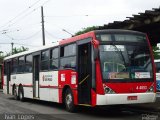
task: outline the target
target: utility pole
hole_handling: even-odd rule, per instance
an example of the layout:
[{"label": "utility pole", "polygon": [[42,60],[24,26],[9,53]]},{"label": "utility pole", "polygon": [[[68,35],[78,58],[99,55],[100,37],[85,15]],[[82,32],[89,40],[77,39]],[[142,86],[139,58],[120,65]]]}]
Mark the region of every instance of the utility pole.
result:
[{"label": "utility pole", "polygon": [[45,45],[45,35],[44,22],[44,17],[43,10],[43,6],[41,6],[41,11],[42,23],[42,34],[43,46]]},{"label": "utility pole", "polygon": [[11,46],[11,52],[13,56],[13,47],[14,43],[12,41]]}]

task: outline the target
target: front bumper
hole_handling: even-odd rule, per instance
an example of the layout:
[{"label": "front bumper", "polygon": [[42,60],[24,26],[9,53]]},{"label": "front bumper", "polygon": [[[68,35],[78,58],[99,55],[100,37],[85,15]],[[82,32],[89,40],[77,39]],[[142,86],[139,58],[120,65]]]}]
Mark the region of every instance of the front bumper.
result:
[{"label": "front bumper", "polygon": [[[101,95],[97,94],[96,103],[96,105],[108,105],[123,104],[127,104],[142,103],[148,103],[155,102],[156,98],[156,93],[132,93],[128,94],[109,94]],[[137,96],[137,99],[135,100],[128,100],[128,96]]]}]

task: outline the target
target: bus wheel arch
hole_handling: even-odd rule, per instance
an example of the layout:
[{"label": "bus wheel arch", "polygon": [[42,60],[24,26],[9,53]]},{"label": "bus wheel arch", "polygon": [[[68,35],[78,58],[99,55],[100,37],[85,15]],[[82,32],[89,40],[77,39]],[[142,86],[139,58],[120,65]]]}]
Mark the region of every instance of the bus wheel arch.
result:
[{"label": "bus wheel arch", "polygon": [[63,88],[62,93],[62,103],[66,102],[64,101],[65,95],[67,89],[71,89],[69,85],[65,85]]},{"label": "bus wheel arch", "polygon": [[74,103],[74,98],[73,93],[70,87],[71,86],[66,85],[63,89],[62,95],[63,103],[64,103],[67,110],[67,111],[71,112],[75,112],[76,108],[75,104]]},{"label": "bus wheel arch", "polygon": [[19,97],[17,92],[17,88],[15,84],[13,84],[12,93],[13,96],[14,94],[14,99],[17,100],[19,100]]},{"label": "bus wheel arch", "polygon": [[24,101],[24,90],[22,84],[20,84],[18,90],[18,94],[20,101]]}]

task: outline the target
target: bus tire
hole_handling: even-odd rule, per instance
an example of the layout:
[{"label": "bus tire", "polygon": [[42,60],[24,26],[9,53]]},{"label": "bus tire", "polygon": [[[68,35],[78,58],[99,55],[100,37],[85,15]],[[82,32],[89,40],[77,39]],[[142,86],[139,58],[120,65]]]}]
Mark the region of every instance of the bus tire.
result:
[{"label": "bus tire", "polygon": [[24,93],[23,88],[24,87],[20,86],[19,91],[19,97],[20,101],[22,101],[23,103],[24,99]]},{"label": "bus tire", "polygon": [[19,100],[19,97],[17,93],[17,89],[15,85],[13,91],[14,98],[15,100]]},{"label": "bus tire", "polygon": [[74,99],[71,89],[68,88],[65,93],[64,103],[65,103],[66,110],[70,112],[75,112],[76,109],[74,103]]}]

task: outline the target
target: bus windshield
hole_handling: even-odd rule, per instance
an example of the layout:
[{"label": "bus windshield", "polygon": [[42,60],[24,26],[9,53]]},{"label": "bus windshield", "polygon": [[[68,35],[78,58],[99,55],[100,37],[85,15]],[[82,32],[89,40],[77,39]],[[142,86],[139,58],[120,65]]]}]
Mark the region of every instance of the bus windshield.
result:
[{"label": "bus windshield", "polygon": [[114,81],[116,79],[128,79],[133,81],[139,79],[137,80],[144,79],[149,79],[153,78],[152,67],[149,49],[148,45],[141,46],[137,45],[129,45],[125,44],[117,45],[112,44],[108,45],[100,45],[100,56],[101,66],[103,78],[106,81],[110,80]]}]

